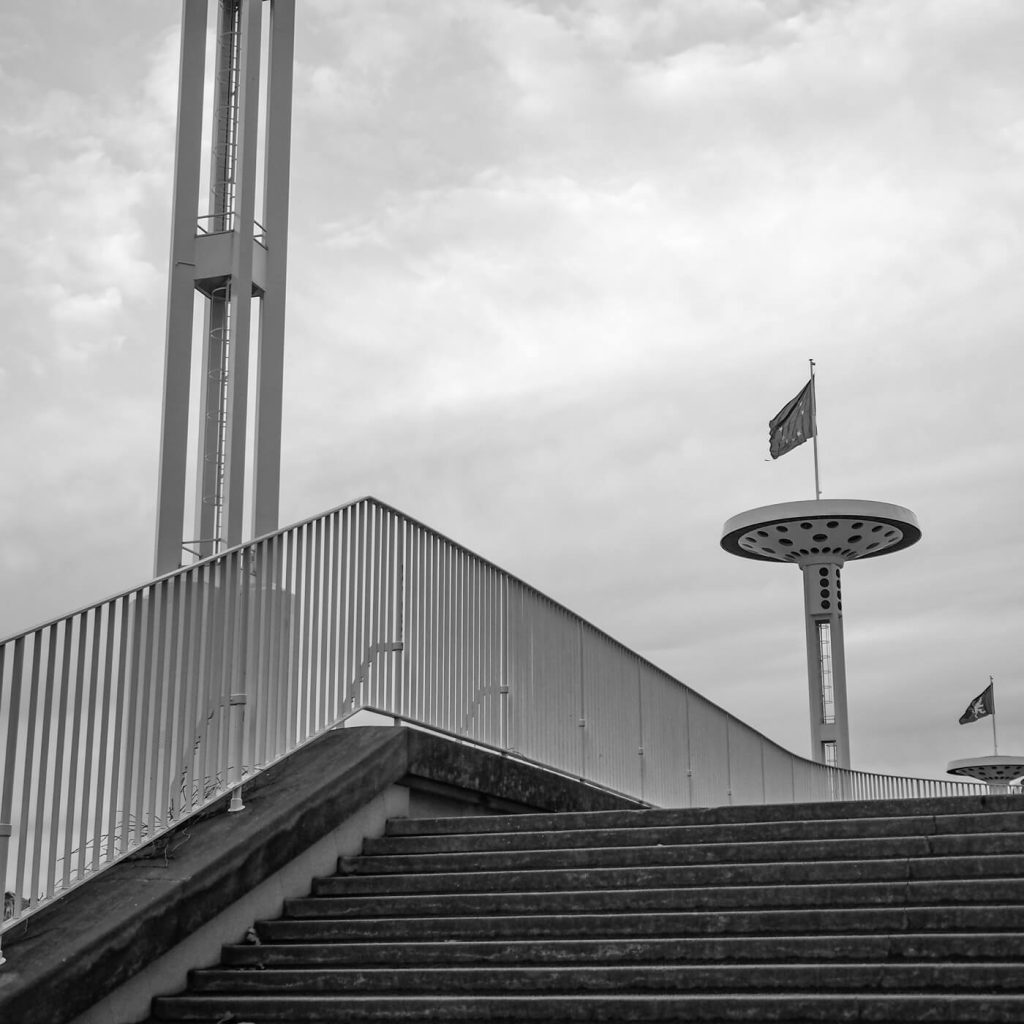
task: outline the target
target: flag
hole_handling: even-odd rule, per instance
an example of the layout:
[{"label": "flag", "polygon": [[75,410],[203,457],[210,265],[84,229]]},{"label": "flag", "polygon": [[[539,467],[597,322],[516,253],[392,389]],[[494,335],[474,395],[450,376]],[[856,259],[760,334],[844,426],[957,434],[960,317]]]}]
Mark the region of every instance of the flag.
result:
[{"label": "flag", "polygon": [[773,460],[777,458],[816,435],[814,396],[814,381],[812,377],[798,395],[788,403],[783,408],[769,423],[770,441],[770,454]]},{"label": "flag", "polygon": [[968,724],[986,716],[994,714],[994,683],[990,682],[989,686],[973,700],[959,719],[959,724]]}]

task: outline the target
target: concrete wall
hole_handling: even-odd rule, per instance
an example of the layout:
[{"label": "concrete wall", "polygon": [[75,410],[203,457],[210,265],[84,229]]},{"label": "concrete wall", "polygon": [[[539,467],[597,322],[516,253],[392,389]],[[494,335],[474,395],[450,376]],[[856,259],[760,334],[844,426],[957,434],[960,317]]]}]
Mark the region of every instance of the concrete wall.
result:
[{"label": "concrete wall", "polygon": [[188,970],[219,964],[222,945],[243,942],[248,928],[258,919],[273,919],[281,915],[285,899],[310,895],[312,878],[336,874],[338,857],[359,855],[364,837],[382,835],[387,818],[408,816],[410,791],[406,787],[392,786],[357,811],[344,822],[235,902],[88,1010],[73,1019],[73,1024],[130,1024],[148,1018],[152,998],[159,994],[170,994],[186,989]]}]

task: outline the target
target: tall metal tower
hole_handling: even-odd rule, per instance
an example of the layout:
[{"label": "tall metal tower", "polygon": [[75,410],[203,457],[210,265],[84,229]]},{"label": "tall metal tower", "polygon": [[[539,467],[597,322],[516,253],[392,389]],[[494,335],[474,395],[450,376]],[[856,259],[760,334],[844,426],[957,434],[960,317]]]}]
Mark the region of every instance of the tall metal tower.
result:
[{"label": "tall metal tower", "polygon": [[724,524],[721,547],[729,553],[758,561],[792,563],[801,569],[803,580],[812,758],[826,764],[849,769],[850,764],[841,580],[841,569],[846,562],[884,556],[918,542],[922,534],[914,514],[906,508],[876,501],[838,499],[799,501],[752,509],[731,518]]},{"label": "tall metal tower", "polygon": [[[211,19],[208,0],[183,0],[182,33],[156,539],[155,574],[160,575],[180,567],[185,550],[201,557],[241,542],[243,530],[251,333],[256,332],[256,371],[251,498],[253,536],[259,536],[278,527],[283,357],[295,0],[216,0],[214,41],[207,198],[200,202],[203,161],[204,87]],[[197,438],[194,529],[186,536],[185,527],[195,303],[197,293],[204,304]],[[269,8],[268,27],[263,26],[264,8]]]}]

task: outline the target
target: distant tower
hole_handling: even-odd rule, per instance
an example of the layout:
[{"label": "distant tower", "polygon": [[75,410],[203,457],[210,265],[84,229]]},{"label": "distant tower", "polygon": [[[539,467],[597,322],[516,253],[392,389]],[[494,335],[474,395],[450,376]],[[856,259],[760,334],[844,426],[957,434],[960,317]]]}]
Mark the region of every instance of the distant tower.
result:
[{"label": "distant tower", "polygon": [[[253,536],[270,532],[278,527],[283,352],[294,21],[294,0],[217,0],[214,42],[208,199],[199,204],[209,12],[208,0],[183,0],[182,34],[156,540],[155,573],[160,576],[182,564],[183,545],[201,557],[241,542],[244,514],[250,335],[255,320],[257,362],[251,495]],[[184,534],[194,311],[196,293],[204,303],[198,420],[195,531]],[[269,7],[269,26],[263,31],[263,7]],[[264,34],[269,44],[266,63],[261,52]],[[266,91],[261,109],[260,90],[265,79]]]},{"label": "distant tower", "polygon": [[840,569],[845,562],[892,553],[915,543],[922,536],[915,515],[906,508],[879,502],[851,500],[807,500],[756,508],[733,517],[724,524],[721,546],[730,553],[755,560],[795,563],[803,572],[812,755],[813,759],[845,769],[850,766]]}]

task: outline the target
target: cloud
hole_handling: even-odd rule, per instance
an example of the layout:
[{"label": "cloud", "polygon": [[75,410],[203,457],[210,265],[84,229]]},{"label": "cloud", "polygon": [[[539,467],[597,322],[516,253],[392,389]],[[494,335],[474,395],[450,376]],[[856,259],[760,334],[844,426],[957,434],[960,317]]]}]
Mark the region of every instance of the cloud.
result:
[{"label": "cloud", "polygon": [[[147,302],[166,277],[147,241],[152,196],[155,177],[116,152],[135,129],[129,116],[120,110],[111,123],[80,99],[57,91],[43,96],[41,107],[26,108],[22,122],[9,128],[18,141],[19,155],[5,162],[4,172],[13,185],[0,205],[0,259],[15,272],[37,304],[35,315],[50,318],[49,346],[54,355],[80,357],[109,348],[111,338],[127,334],[117,326],[124,310],[124,298]],[[135,114],[140,122],[151,120],[140,108]],[[26,333],[33,331],[29,323],[20,325]]]},{"label": "cloud", "polygon": [[[86,70],[76,66],[96,24],[88,18],[72,48],[60,31],[35,32],[38,22],[24,21],[25,32],[9,36],[2,83],[7,101],[0,127],[5,143],[0,145],[0,311],[3,319],[0,358],[4,402],[0,411],[0,433],[10,441],[0,451],[0,504],[4,511],[4,585],[0,613],[7,632],[138,581],[148,573],[159,400],[170,155],[173,148],[173,101],[159,105],[160,83],[176,80],[176,40],[163,30],[119,60],[98,40]],[[48,15],[70,32],[78,15],[50,9]],[[121,75],[138,67],[145,87],[127,86]],[[119,44],[132,41],[131,25],[124,21]],[[44,61],[37,60],[43,42],[48,47]]]},{"label": "cloud", "polygon": [[[298,13],[285,386],[283,520],[292,521],[372,492],[518,574],[790,747],[806,749],[806,673],[798,573],[730,558],[716,546],[723,520],[742,509],[814,494],[810,446],[773,463],[766,460],[766,421],[801,385],[809,355],[817,360],[822,479],[827,497],[861,496],[907,504],[925,528],[918,548],[849,569],[848,646],[854,758],[862,765],[941,773],[944,755],[979,740],[954,719],[995,665],[1009,716],[1022,679],[1013,659],[1022,593],[1015,577],[1021,412],[1018,399],[1021,232],[1020,6],[1017,2],[824,3],[731,1],[635,4],[625,0],[405,4],[308,0]],[[130,4],[117,34],[71,4],[13,8],[0,52],[5,98],[0,151],[0,374],[2,434],[22,439],[0,455],[0,507],[32,563],[8,544],[3,620],[22,622],[143,579],[150,569],[177,66],[176,12]]]}]

